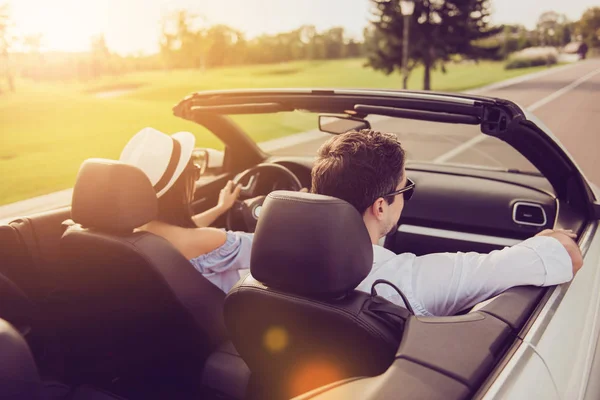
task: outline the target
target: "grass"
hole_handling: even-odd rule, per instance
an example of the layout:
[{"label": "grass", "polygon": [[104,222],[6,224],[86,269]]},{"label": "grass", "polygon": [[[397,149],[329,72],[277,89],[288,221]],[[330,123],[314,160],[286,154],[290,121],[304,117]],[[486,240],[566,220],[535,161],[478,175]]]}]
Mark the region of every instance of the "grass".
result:
[{"label": "grass", "polygon": [[[223,68],[209,71],[187,70],[167,72],[144,72],[115,77],[108,77],[86,83],[37,84],[29,81],[17,81],[17,93],[0,94],[0,125],[2,129],[2,145],[0,149],[0,173],[2,177],[0,204],[5,204],[71,187],[81,162],[89,157],[117,158],[124,145],[133,134],[145,126],[151,126],[169,133],[187,129],[196,134],[198,147],[222,148],[221,143],[211,134],[197,125],[174,117],[171,112],[172,105],[193,91],[221,89],[275,87],[328,87],[401,88],[401,77],[397,74],[389,76],[362,67],[363,59],[315,62],[298,62],[274,65]],[[447,75],[435,70],[432,77],[433,89],[443,91],[462,91],[544,68],[544,67],[505,71],[502,63],[483,62],[478,65],[449,65]],[[263,141],[316,127],[316,116],[298,113],[240,117],[235,118],[256,141]],[[102,99],[95,96],[96,91],[129,88],[132,92],[116,98]],[[418,68],[410,77],[409,88],[418,89],[422,88],[423,70]]]}]

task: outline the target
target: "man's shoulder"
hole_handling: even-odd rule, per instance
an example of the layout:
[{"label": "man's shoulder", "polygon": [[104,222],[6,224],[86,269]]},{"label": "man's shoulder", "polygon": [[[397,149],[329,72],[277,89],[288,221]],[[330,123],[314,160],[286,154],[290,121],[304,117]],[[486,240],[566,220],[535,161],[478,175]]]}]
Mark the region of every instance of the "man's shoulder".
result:
[{"label": "man's shoulder", "polygon": [[397,254],[390,250],[379,245],[373,245],[373,263],[378,265],[389,262],[394,261],[400,262],[412,260],[415,258],[415,255],[411,253],[405,253]]}]

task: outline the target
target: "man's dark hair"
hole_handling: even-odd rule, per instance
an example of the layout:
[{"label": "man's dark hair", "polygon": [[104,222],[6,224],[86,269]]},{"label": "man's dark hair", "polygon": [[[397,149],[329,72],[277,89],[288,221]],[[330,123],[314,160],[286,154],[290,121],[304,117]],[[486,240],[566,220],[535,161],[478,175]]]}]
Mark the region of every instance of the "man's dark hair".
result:
[{"label": "man's dark hair", "polygon": [[[345,200],[351,204],[362,214],[374,203],[376,199],[396,190],[401,180],[405,159],[405,153],[396,135],[366,129],[359,131],[352,131],[333,137],[321,146],[318,152],[318,157],[312,169],[312,192],[335,197]],[[391,204],[394,200],[394,196],[386,199]]]}]

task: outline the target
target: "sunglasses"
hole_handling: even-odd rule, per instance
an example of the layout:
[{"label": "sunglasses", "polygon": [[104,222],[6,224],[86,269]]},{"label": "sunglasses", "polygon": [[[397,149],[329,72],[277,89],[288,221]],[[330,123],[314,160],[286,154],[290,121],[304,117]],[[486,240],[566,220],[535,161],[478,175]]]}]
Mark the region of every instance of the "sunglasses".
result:
[{"label": "sunglasses", "polygon": [[403,194],[404,198],[405,201],[409,201],[412,197],[413,196],[416,185],[411,179],[407,178],[407,182],[405,186],[405,187],[387,194],[382,197],[390,197],[395,196],[399,194]]}]

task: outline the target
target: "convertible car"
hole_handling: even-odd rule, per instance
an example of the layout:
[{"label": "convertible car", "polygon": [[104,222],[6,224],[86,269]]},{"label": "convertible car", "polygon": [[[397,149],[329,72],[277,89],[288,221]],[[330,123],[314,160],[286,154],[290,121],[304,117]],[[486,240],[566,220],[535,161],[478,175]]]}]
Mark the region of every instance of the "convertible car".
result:
[{"label": "convertible car", "polygon": [[[512,101],[459,94],[381,90],[276,89],[198,92],[183,99],[173,108],[174,116],[197,123],[221,140],[224,150],[199,149],[196,154],[206,171],[196,185],[194,209],[198,213],[214,205],[225,182],[231,178],[243,185],[242,198],[215,227],[256,232],[249,274],[241,272],[238,284],[226,295],[210,283],[164,239],[133,229],[151,219],[154,197],[145,191],[149,183],[108,161],[89,160],[81,167],[71,206],[16,219],[0,228],[0,398],[111,399],[349,399],[597,399],[600,395],[600,347],[600,253],[598,188],[589,182],[558,140],[540,121]],[[584,257],[584,266],[572,282],[552,287],[517,287],[448,317],[419,317],[378,297],[375,288],[371,294],[353,290],[370,269],[370,246],[360,234],[361,219],[337,199],[297,192],[311,184],[310,173],[317,149],[330,135],[366,128],[397,133],[407,152],[407,174],[417,187],[412,200],[407,203],[396,229],[379,243],[395,253],[488,252],[510,246],[549,228],[573,229]],[[297,115],[314,120],[314,130],[257,144],[249,137],[261,135],[251,129],[287,129],[298,121]],[[342,265],[340,254],[352,255],[353,262]]]}]

